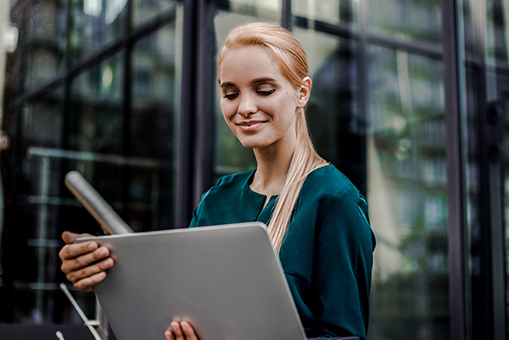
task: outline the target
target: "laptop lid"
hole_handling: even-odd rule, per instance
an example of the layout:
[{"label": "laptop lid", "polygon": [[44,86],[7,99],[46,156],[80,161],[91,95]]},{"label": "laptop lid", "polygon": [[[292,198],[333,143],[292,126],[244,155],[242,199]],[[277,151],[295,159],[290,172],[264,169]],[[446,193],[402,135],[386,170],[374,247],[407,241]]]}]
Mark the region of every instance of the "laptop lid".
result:
[{"label": "laptop lid", "polygon": [[[226,339],[257,340],[285,339],[304,340],[305,336],[278,258],[271,245],[265,225],[258,222],[107,236],[93,238],[100,244],[110,248],[115,264],[108,272],[105,280],[96,286],[94,290],[118,340],[164,339],[164,332],[173,319],[189,321],[193,325],[200,340]],[[77,240],[83,242],[91,238]]]}]

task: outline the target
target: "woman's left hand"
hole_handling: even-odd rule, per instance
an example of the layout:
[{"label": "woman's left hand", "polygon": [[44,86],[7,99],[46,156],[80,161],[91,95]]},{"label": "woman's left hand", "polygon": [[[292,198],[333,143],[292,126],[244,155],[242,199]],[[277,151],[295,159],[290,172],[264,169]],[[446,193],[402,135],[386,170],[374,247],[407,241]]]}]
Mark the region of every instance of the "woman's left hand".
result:
[{"label": "woman's left hand", "polygon": [[166,340],[199,340],[195,333],[193,328],[189,322],[185,321],[177,321],[173,320],[167,329],[164,333]]}]

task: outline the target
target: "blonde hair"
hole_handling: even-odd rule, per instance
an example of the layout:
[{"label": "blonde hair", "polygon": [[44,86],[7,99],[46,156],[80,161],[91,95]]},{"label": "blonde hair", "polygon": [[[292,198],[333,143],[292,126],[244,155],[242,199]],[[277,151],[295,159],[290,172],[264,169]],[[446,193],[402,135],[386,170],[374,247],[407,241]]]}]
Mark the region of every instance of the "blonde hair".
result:
[{"label": "blonde hair", "polygon": [[[218,55],[218,80],[219,84],[220,65],[226,52],[230,49],[249,46],[260,46],[268,49],[273,60],[278,65],[283,76],[287,79],[294,89],[298,90],[304,84],[303,80],[308,74],[308,64],[304,49],[292,33],[276,25],[263,22],[256,22],[243,25],[232,30],[226,39],[225,43]],[[329,164],[318,155],[311,141],[308,131],[304,109],[299,106],[296,110],[296,129],[297,143],[283,187],[280,193],[269,223],[268,230],[275,251],[279,253],[285,236],[287,232],[300,191],[305,180],[312,171],[320,167]]]}]

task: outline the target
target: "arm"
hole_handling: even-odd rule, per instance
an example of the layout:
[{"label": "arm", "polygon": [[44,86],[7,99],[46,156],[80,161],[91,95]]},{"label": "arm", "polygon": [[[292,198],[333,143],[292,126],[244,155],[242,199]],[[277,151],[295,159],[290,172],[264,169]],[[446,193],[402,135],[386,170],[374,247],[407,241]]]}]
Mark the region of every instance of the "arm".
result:
[{"label": "arm", "polygon": [[369,317],[369,298],[371,283],[371,274],[375,242],[374,235],[369,224],[367,212],[367,204],[363,197],[359,195],[357,191],[349,190],[332,200],[324,216],[318,232],[315,259],[316,270],[314,279],[317,296],[323,309],[321,320],[325,326],[325,334],[334,335],[339,329],[343,329],[365,340]]}]

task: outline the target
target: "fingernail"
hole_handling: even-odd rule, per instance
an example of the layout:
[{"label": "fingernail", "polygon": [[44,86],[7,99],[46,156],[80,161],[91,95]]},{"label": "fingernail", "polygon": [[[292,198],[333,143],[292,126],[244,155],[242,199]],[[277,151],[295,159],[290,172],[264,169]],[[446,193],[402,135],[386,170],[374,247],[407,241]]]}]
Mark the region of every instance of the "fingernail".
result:
[{"label": "fingernail", "polygon": [[108,267],[113,265],[113,260],[111,258],[107,259],[104,263],[104,265]]},{"label": "fingernail", "polygon": [[93,250],[97,247],[96,246],[95,242],[93,242],[89,244],[88,248],[89,250]]},{"label": "fingernail", "polygon": [[172,322],[171,324],[171,328],[175,331],[179,330],[178,329],[178,323],[176,322]]},{"label": "fingernail", "polygon": [[99,253],[101,257],[102,256],[106,256],[108,254],[107,249],[103,248],[102,248]]}]

